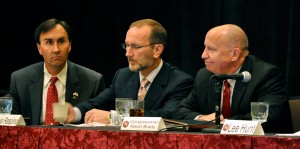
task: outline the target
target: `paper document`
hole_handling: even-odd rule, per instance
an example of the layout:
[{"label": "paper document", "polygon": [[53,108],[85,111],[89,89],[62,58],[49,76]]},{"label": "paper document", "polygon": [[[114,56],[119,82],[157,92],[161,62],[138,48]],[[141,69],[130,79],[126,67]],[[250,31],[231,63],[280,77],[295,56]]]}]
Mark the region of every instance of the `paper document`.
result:
[{"label": "paper document", "polygon": [[278,136],[300,136],[300,131],[297,132],[292,134],[275,134]]},{"label": "paper document", "polygon": [[111,124],[106,124],[95,122],[91,122],[93,123],[89,123],[77,124],[65,124],[65,126],[82,127],[99,127],[104,126],[108,126]]}]

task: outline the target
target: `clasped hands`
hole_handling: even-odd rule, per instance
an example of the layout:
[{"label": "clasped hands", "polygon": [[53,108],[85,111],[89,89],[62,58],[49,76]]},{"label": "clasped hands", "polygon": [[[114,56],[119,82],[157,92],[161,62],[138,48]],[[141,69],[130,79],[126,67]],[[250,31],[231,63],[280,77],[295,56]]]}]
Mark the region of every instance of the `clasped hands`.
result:
[{"label": "clasped hands", "polygon": [[[109,116],[110,112],[108,111],[101,110],[97,109],[93,109],[86,112],[84,119],[84,123],[91,123],[96,122],[104,124],[108,124],[110,123]],[[72,105],[70,105],[68,109],[68,115],[66,120],[65,123],[73,123],[75,121],[75,117],[76,115]]]}]

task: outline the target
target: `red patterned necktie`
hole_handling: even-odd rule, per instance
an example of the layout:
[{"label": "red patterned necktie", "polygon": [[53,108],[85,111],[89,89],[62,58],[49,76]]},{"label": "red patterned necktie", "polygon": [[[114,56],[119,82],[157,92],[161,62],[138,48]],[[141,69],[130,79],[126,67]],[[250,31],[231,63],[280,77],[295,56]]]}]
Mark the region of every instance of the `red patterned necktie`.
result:
[{"label": "red patterned necktie", "polygon": [[59,124],[58,122],[54,121],[53,116],[53,111],[52,104],[56,102],[58,102],[58,93],[56,88],[55,83],[58,79],[57,77],[52,77],[51,79],[51,83],[48,89],[47,96],[46,108],[45,125],[52,125],[50,124],[54,125]]},{"label": "red patterned necktie", "polygon": [[224,82],[224,89],[225,87],[223,94],[223,99],[222,114],[225,119],[226,118],[231,117],[230,104],[230,85],[226,79]]},{"label": "red patterned necktie", "polygon": [[145,76],[142,80],[138,93],[138,100],[144,100],[144,98],[147,92],[147,88],[146,90],[147,87],[150,83],[146,78]]}]

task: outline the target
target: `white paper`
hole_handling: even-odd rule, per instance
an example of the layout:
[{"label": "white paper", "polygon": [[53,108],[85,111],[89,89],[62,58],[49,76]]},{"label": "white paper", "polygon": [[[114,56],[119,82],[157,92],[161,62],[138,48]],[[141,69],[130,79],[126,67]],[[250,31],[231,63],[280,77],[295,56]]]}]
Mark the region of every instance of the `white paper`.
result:
[{"label": "white paper", "polygon": [[106,124],[95,122],[91,122],[93,123],[89,123],[77,124],[65,124],[65,126],[82,127],[99,127],[104,126],[108,126],[111,124]]},{"label": "white paper", "polygon": [[298,131],[298,132],[290,134],[277,134],[275,135],[282,136],[300,136],[300,131]]}]

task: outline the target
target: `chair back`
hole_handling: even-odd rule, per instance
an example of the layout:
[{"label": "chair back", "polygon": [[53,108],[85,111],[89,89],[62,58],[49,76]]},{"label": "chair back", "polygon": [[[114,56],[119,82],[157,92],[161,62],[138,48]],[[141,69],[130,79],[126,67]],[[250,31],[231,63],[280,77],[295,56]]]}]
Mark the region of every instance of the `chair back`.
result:
[{"label": "chair back", "polygon": [[289,99],[289,103],[291,114],[292,123],[293,127],[293,132],[297,132],[300,131],[300,96],[293,96],[295,97],[290,97]]}]

